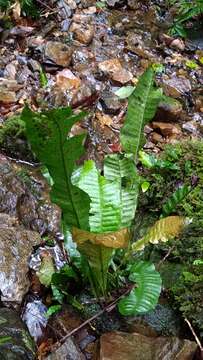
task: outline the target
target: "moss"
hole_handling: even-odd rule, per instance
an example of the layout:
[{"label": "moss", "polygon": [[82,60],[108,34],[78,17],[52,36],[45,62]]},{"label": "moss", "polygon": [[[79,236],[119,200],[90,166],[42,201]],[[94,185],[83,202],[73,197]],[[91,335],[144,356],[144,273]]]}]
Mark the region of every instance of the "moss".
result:
[{"label": "moss", "polygon": [[2,145],[5,141],[7,136],[11,137],[11,136],[15,138],[24,136],[25,132],[25,124],[23,120],[22,120],[20,116],[14,116],[5,121],[5,122],[0,130],[0,144]]},{"label": "moss", "polygon": [[195,217],[199,219],[203,218],[203,141],[189,141],[180,143],[176,145],[167,145],[160,157],[164,160],[170,161],[177,165],[178,168],[174,170],[165,169],[155,170],[144,170],[144,176],[151,184],[149,191],[141,196],[140,209],[154,213],[160,214],[163,205],[166,201],[180,185],[192,185],[192,190],[182,202],[178,205],[176,213],[182,215],[190,217]]},{"label": "moss", "polygon": [[145,213],[149,218],[150,214],[158,218],[161,214],[162,206],[178,187],[184,184],[191,185],[192,189],[188,195],[178,204],[173,214],[177,214],[192,218],[192,223],[184,229],[179,239],[173,240],[165,244],[147,247],[144,252],[144,257],[158,263],[168,252],[174,246],[167,259],[167,262],[162,265],[160,271],[164,279],[164,284],[174,303],[174,306],[181,312],[183,316],[188,318],[196,328],[203,335],[203,282],[202,278],[203,270],[203,266],[193,266],[194,259],[203,259],[203,141],[189,141],[179,143],[175,145],[167,145],[160,156],[164,160],[170,161],[177,165],[178,169],[174,170],[162,169],[144,170],[144,177],[150,182],[151,186],[148,192],[142,195],[141,202],[138,209],[141,214]]},{"label": "moss", "polygon": [[188,271],[183,272],[183,273],[179,280],[171,289],[175,298],[177,306],[182,313],[184,317],[187,317],[193,324],[197,326],[201,333],[202,338],[203,336],[203,296],[202,298],[203,290],[203,265],[199,266],[194,266],[188,267]]},{"label": "moss", "polygon": [[25,135],[25,124],[23,120],[22,120],[20,116],[14,116],[7,119],[0,128],[0,143],[1,151],[5,153],[5,154],[14,158],[21,159],[29,161],[33,161],[35,159],[34,158],[29,148]]}]

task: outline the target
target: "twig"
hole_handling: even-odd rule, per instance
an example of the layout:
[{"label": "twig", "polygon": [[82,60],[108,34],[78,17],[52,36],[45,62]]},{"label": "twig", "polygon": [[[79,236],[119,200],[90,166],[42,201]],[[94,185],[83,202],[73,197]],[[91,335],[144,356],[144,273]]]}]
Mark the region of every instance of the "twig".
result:
[{"label": "twig", "polygon": [[167,253],[162,260],[161,259],[157,266],[157,269],[161,268],[160,267],[169,256],[175,247],[175,245],[173,245],[168,251]]},{"label": "twig", "polygon": [[52,8],[41,0],[35,0],[44,7],[48,9],[49,11],[53,12],[53,8]]},{"label": "twig", "polygon": [[187,318],[184,319],[185,321],[188,325],[194,337],[196,342],[199,347],[201,352],[203,353],[203,346],[202,346],[200,341],[195,332],[190,322]]},{"label": "twig", "polygon": [[31,167],[40,167],[38,166],[42,163],[33,163],[26,161],[14,158],[7,156],[8,159],[18,164],[27,165]]},{"label": "twig", "polygon": [[58,345],[60,345],[61,344],[71,336],[73,335],[85,326],[87,325],[95,319],[102,315],[104,312],[108,312],[112,311],[115,307],[118,301],[126,295],[132,290],[132,287],[129,289],[123,294],[115,300],[110,304],[103,309],[101,310],[93,316],[85,321],[80,325],[76,328],[71,331],[66,335],[63,337],[53,345],[55,350],[56,343]]}]

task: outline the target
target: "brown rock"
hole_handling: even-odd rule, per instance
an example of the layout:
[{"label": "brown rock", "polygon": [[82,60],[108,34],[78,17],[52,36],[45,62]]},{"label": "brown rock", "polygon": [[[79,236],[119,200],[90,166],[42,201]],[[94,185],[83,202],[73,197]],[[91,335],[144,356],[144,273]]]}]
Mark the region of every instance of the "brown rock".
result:
[{"label": "brown rock", "polygon": [[124,84],[132,80],[133,76],[131,72],[123,68],[121,70],[116,72],[112,74],[112,80],[113,80],[122,84]]},{"label": "brown rock", "polygon": [[150,139],[153,143],[157,144],[155,143],[163,142],[164,140],[162,136],[162,135],[159,134],[155,132],[152,132],[150,135]]},{"label": "brown rock", "polygon": [[183,111],[183,109],[182,105],[178,100],[171,98],[166,98],[166,100],[161,101],[159,104],[154,120],[157,121],[167,121],[165,122],[177,121],[180,117]]},{"label": "brown rock", "polygon": [[185,47],[185,44],[183,40],[177,38],[177,39],[172,40],[171,45],[170,43],[170,47],[175,49],[177,50],[184,51]]},{"label": "brown rock", "polygon": [[164,91],[167,96],[169,96],[177,98],[191,91],[191,85],[189,80],[185,78],[181,77],[178,77],[174,76],[173,78],[166,80],[163,81],[163,85]]},{"label": "brown rock", "polygon": [[56,85],[63,91],[69,90],[78,89],[81,83],[81,80],[74,75],[69,69],[65,69],[59,72],[58,73],[56,77]]},{"label": "brown rock", "polygon": [[112,60],[107,60],[102,62],[98,64],[98,68],[103,72],[108,75],[111,79],[122,84],[124,84],[130,81],[133,77],[132,73],[127,70],[123,68],[119,60],[117,59],[110,59]]},{"label": "brown rock", "polygon": [[7,103],[15,103],[17,100],[15,92],[6,90],[6,88],[1,88],[0,86],[0,102],[2,102],[6,104]]},{"label": "brown rock", "polygon": [[135,333],[130,334],[122,332],[115,332],[117,331],[103,334],[100,339],[100,355],[99,360],[173,360],[192,360],[197,347],[196,343],[188,340],[182,340],[176,337],[156,337],[158,338],[151,337],[147,337],[143,335]]},{"label": "brown rock", "polygon": [[96,115],[96,117],[101,127],[107,126],[111,126],[113,122],[113,120],[109,115],[100,113],[101,112],[97,112]]},{"label": "brown rock", "polygon": [[72,47],[68,46],[65,44],[59,42],[51,41],[50,41],[46,44],[45,49],[45,57],[51,60],[58,65],[65,67],[69,66],[70,63],[72,58],[73,51]]},{"label": "brown rock", "polygon": [[164,42],[167,46],[171,46],[170,45],[174,39],[174,38],[166,34],[160,34],[159,38],[161,42]]},{"label": "brown rock", "polygon": [[175,135],[180,135],[181,133],[181,131],[179,127],[175,125],[170,123],[160,122],[152,122],[152,125],[153,129],[158,130],[159,130],[162,135],[166,137],[169,137]]},{"label": "brown rock", "polygon": [[[16,80],[12,79],[0,78],[0,102],[7,104],[11,103],[15,103],[17,100],[16,92],[22,88],[22,85],[18,84]],[[9,70],[9,68],[7,67],[6,66],[5,70]],[[10,68],[10,72],[11,71],[15,72],[13,71],[15,70]],[[10,64],[7,66],[11,65],[13,64]],[[4,71],[7,72],[8,74],[8,71]],[[14,76],[14,73],[13,74]]]},{"label": "brown rock", "polygon": [[80,42],[81,43],[86,45],[90,44],[94,36],[94,26],[90,24],[86,23],[79,23],[81,24],[76,23],[72,23],[71,28],[70,26],[70,31],[73,32],[74,36],[74,38]]}]

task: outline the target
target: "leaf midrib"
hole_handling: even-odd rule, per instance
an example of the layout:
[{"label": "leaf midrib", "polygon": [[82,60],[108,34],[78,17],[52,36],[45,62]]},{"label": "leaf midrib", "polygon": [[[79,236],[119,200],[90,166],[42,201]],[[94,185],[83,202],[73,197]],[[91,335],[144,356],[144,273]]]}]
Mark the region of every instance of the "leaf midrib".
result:
[{"label": "leaf midrib", "polygon": [[[69,192],[71,204],[73,209],[74,209],[76,217],[77,223],[77,227],[80,227],[80,223],[79,219],[74,202],[71,190],[72,183],[71,185],[69,178],[66,164],[64,156],[64,150],[63,152],[64,146],[64,144],[62,140],[62,133],[59,125],[57,121],[56,119],[56,125],[59,132],[59,139],[60,147],[59,145],[61,157],[64,170],[65,177],[65,181],[67,189],[68,194]],[[66,140],[67,142],[67,139]]]},{"label": "leaf midrib", "polygon": [[142,129],[143,125],[144,117],[145,110],[148,99],[148,98],[151,88],[153,80],[153,79],[152,75],[151,78],[148,88],[146,99],[144,102],[144,108],[142,114],[142,121],[140,121],[140,127],[138,133],[138,139],[139,139],[136,149],[135,156],[135,160],[137,163],[137,157],[140,141]]}]

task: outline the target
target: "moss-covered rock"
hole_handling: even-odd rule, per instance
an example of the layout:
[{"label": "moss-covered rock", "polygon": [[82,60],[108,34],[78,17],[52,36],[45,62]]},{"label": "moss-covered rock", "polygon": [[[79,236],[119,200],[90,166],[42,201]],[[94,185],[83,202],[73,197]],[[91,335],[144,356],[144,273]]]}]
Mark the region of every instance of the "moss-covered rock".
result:
[{"label": "moss-covered rock", "polygon": [[1,151],[7,155],[12,157],[15,158],[29,161],[33,161],[34,159],[32,152],[31,152],[25,136],[25,124],[23,120],[22,120],[20,116],[14,116],[9,118],[1,125],[0,130],[0,145]]}]

